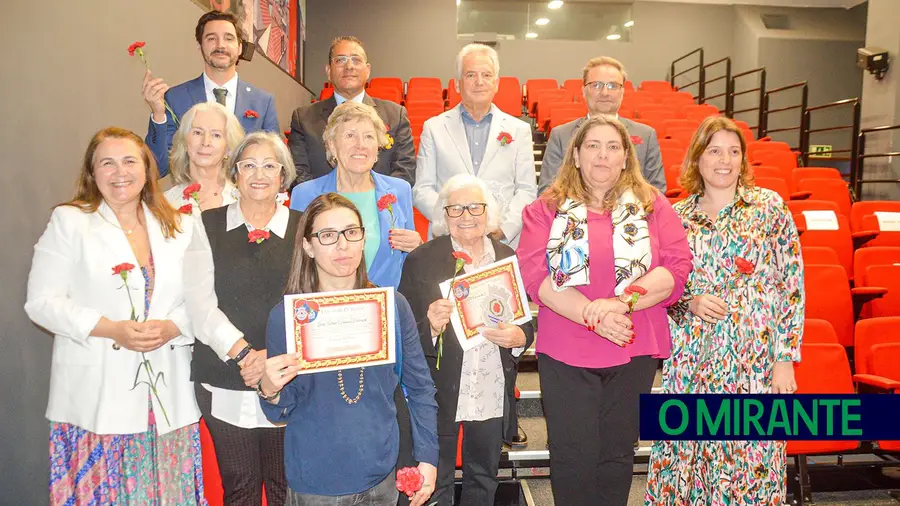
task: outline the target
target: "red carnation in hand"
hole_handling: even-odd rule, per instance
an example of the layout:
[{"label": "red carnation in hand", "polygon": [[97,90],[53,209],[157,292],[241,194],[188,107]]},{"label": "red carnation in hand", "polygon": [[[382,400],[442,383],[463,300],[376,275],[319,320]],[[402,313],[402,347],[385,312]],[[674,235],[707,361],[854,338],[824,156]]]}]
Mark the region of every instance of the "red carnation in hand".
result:
[{"label": "red carnation in hand", "polygon": [[635,135],[630,137],[631,141],[634,145],[639,145],[643,143],[643,138],[639,136]]},{"label": "red carnation in hand", "polygon": [[128,271],[131,271],[135,266],[129,263],[122,263],[117,265],[112,268],[113,271],[113,275],[119,275],[123,277],[123,280],[127,275]]},{"label": "red carnation in hand", "polygon": [[269,239],[270,235],[270,231],[259,229],[254,229],[248,233],[248,242],[255,242],[258,244],[262,243],[265,240]]},{"label": "red carnation in hand", "polygon": [[141,41],[137,41],[133,43],[128,47],[128,52],[130,56],[134,56],[137,50],[145,46],[145,42]]},{"label": "red carnation in hand", "polygon": [[424,483],[424,477],[417,467],[404,467],[406,468],[399,469],[396,474],[396,486],[399,491],[409,496],[411,496],[420,490]]},{"label": "red carnation in hand", "polygon": [[646,295],[648,291],[644,288],[636,285],[629,285],[624,291],[625,294],[632,295],[630,294]]},{"label": "red carnation in hand", "polygon": [[255,110],[249,109],[245,111],[244,116],[246,118],[259,118],[259,115]]},{"label": "red carnation in hand", "polygon": [[452,255],[457,261],[462,260],[466,264],[472,264],[473,260],[467,253],[460,251],[453,251]]},{"label": "red carnation in hand", "polygon": [[183,214],[192,214],[193,206],[193,205],[189,203],[182,206],[178,209],[179,212]]},{"label": "red carnation in hand", "polygon": [[497,138],[501,145],[502,146],[506,145],[514,141],[512,137],[509,133],[505,132],[501,132]]},{"label": "red carnation in hand", "polygon": [[752,274],[755,270],[755,265],[751,262],[741,257],[737,257],[735,260],[735,264],[739,272],[743,274],[748,275]]},{"label": "red carnation in hand", "polygon": [[380,198],[377,202],[377,206],[379,211],[389,210],[390,212],[392,209],[392,205],[397,202],[396,196],[392,193],[387,193]]}]

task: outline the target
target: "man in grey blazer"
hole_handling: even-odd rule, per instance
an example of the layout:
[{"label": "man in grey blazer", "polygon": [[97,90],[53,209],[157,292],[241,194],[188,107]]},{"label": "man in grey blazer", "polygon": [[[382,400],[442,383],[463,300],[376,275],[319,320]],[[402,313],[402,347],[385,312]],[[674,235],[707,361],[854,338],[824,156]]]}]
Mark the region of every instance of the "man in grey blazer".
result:
[{"label": "man in grey blazer", "polygon": [[[629,132],[644,176],[650,184],[662,191],[666,192],[666,182],[656,132],[652,127],[617,116],[624,96],[624,85],[627,75],[623,65],[618,61],[609,57],[598,57],[590,60],[583,70],[583,93],[590,115],[606,114],[616,116]],[[552,129],[542,160],[539,181],[539,194],[551,185],[558,172],[569,143],[578,127],[585,118],[580,118]]]},{"label": "man in grey blazer", "polygon": [[413,191],[414,204],[429,221],[444,210],[434,208],[440,191],[445,182],[455,175],[469,173],[484,181],[499,205],[501,216],[499,228],[489,232],[491,238],[506,243],[515,249],[522,226],[522,209],[537,197],[531,127],[523,121],[503,112],[492,103],[499,86],[499,60],[495,49],[482,44],[469,44],[461,50],[457,58],[457,77],[461,99],[460,105],[425,122],[418,151],[416,181]]},{"label": "man in grey blazer", "polygon": [[355,37],[343,36],[333,40],[329,53],[329,60],[324,70],[335,91],[332,97],[295,110],[292,116],[289,146],[297,171],[296,184],[328,174],[333,168],[326,161],[323,134],[328,118],[338,105],[349,100],[364,103],[373,107],[384,122],[394,142],[390,149],[380,152],[373,170],[379,173],[404,179],[412,185],[415,181],[415,151],[409,122],[405,108],[393,102],[372,97],[365,93],[365,85],[369,77],[371,68],[361,41]]}]

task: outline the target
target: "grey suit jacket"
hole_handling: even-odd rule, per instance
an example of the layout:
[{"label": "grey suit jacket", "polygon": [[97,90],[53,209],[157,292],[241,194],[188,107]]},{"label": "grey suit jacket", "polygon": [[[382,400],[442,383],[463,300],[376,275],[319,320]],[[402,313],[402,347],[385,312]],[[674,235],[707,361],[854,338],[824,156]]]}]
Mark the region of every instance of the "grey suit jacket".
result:
[{"label": "grey suit jacket", "polygon": [[[662,164],[659,145],[656,132],[652,127],[624,118],[619,118],[631,136],[638,136],[643,140],[635,145],[637,156],[644,176],[650,184],[665,193],[666,187],[665,172]],[[557,175],[567,148],[579,125],[583,122],[585,118],[580,118],[557,127],[552,130],[542,160],[538,188],[539,194],[549,187]]]},{"label": "grey suit jacket", "polygon": [[[292,116],[289,146],[297,171],[297,184],[326,175],[334,169],[326,161],[323,133],[329,117],[337,106],[335,98],[331,98],[296,109]],[[373,170],[381,174],[401,178],[413,185],[415,181],[416,156],[409,122],[405,108],[393,102],[371,97],[365,94],[362,102],[374,107],[386,126],[394,141],[392,148],[386,151],[380,151]]]}]

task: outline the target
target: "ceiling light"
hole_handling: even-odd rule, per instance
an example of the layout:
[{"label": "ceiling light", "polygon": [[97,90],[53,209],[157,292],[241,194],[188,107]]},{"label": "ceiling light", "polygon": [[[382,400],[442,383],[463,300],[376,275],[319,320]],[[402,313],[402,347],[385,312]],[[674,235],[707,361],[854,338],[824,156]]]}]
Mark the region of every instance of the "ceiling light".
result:
[{"label": "ceiling light", "polygon": [[549,1],[548,8],[551,9],[558,9],[562,7],[564,3],[562,0],[554,0],[550,2]]},{"label": "ceiling light", "polygon": [[525,37],[528,39],[533,39],[538,37],[538,34],[534,32],[529,32],[525,34]]},{"label": "ceiling light", "polygon": [[623,25],[624,27],[629,28],[633,26],[634,25],[634,21],[631,20],[626,22]]},{"label": "ceiling light", "polygon": [[606,36],[606,39],[609,40],[619,40],[621,37],[621,35],[617,33],[613,33]]},{"label": "ceiling light", "polygon": [[461,0],[456,0],[456,5],[459,6],[461,2]]},{"label": "ceiling light", "polygon": [[542,18],[544,17],[537,19],[535,22],[536,25],[541,26],[546,25],[551,21],[547,18]]}]

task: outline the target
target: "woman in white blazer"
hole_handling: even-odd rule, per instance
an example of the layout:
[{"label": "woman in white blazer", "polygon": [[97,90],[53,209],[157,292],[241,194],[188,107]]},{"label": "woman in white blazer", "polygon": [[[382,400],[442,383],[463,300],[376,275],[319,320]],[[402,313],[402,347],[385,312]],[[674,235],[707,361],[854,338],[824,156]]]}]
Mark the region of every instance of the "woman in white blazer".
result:
[{"label": "woman in white blazer", "polygon": [[200,416],[189,377],[192,337],[183,301],[182,262],[194,228],[191,215],[180,215],[165,199],[156,182],[157,166],[143,140],[132,132],[114,127],[95,133],[86,151],[75,199],[54,208],[48,226],[35,247],[25,309],[31,319],[54,334],[49,400],[46,415],[50,422],[50,506],[70,503],[191,505],[204,503],[198,421]]}]

